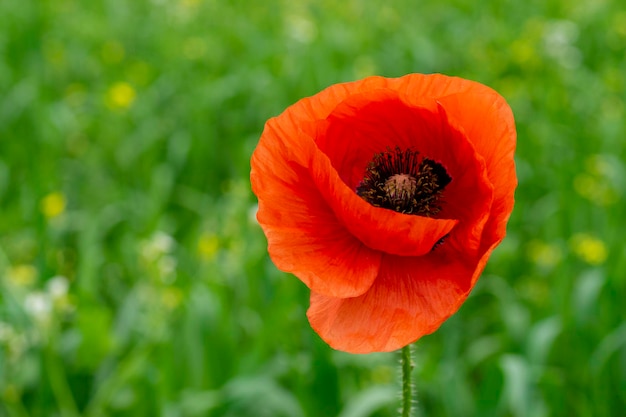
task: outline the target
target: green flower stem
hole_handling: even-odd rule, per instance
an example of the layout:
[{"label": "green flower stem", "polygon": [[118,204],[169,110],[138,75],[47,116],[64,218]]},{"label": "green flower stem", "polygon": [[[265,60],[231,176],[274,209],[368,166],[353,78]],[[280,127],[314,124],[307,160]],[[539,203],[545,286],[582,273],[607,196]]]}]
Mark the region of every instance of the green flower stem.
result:
[{"label": "green flower stem", "polygon": [[401,351],[402,384],[402,411],[401,417],[410,417],[412,413],[413,397],[413,385],[411,381],[411,374],[414,366],[413,365],[411,355],[411,345],[404,346]]}]

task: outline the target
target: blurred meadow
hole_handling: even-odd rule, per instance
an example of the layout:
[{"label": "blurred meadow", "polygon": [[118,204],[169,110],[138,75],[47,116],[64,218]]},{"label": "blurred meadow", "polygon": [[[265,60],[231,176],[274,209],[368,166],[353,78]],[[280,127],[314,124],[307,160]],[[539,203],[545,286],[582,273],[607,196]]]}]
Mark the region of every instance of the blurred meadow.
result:
[{"label": "blurred meadow", "polygon": [[492,2],[276,0],[261,1],[175,0],[4,0],[0,5],[0,417],[154,416],[171,417],[333,417],[395,416],[399,405],[397,353],[354,355],[333,351],[310,329],[305,316],[309,292],[299,280],[277,270],[267,256],[265,239],[254,219],[256,201],[249,188],[249,160],[266,120],[290,104],[332,84],[371,75],[398,76],[413,72],[438,72],[476,80],[497,89],[513,107],[518,129],[516,206],[503,242],[465,305],[435,333],[418,341],[416,351],[417,416],[595,416],[626,417],[626,248],[624,244],[626,175],[626,8],[617,0],[543,0]]}]

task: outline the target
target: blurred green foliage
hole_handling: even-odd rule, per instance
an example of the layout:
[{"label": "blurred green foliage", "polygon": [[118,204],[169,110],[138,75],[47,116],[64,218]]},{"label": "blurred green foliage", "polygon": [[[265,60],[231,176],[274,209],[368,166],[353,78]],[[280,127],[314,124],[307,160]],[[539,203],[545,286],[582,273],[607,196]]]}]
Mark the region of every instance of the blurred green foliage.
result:
[{"label": "blurred green foliage", "polygon": [[399,404],[395,354],[350,355],[332,351],[312,332],[305,318],[308,291],[297,279],[277,271],[267,257],[265,240],[254,220],[255,200],[249,189],[249,158],[266,120],[290,104],[329,85],[370,75],[398,76],[412,72],[439,72],[480,81],[500,91],[513,107],[518,127],[518,193],[507,239],[496,252],[468,302],[438,332],[417,342],[418,416],[622,416],[626,409],[626,250],[623,243],[626,127],[626,12],[618,0],[476,2],[468,0],[413,2],[320,1],[116,0],[0,1],[0,416],[23,417],[127,416],[340,417],[393,416]]}]

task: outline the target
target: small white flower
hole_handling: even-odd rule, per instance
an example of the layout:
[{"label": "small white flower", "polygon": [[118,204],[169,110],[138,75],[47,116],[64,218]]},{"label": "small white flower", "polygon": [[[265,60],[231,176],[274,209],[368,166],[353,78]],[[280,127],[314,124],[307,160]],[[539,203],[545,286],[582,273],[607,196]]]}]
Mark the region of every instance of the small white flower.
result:
[{"label": "small white flower", "polygon": [[151,261],[159,258],[159,257],[172,251],[176,243],[174,239],[169,235],[161,231],[157,231],[149,240],[143,242],[141,250],[142,256],[147,260]]},{"label": "small white flower", "polygon": [[582,60],[582,54],[575,44],[579,36],[580,31],[576,23],[566,20],[559,20],[549,23],[546,27],[544,35],[544,46],[547,54],[556,60],[563,66],[567,68],[575,68],[579,66]]},{"label": "small white flower", "polygon": [[157,231],[152,238],[152,243],[157,250],[162,253],[170,253],[173,249],[175,244],[175,240],[169,235],[161,231]]},{"label": "small white flower", "polygon": [[49,317],[52,310],[52,302],[50,298],[46,293],[40,292],[32,292],[25,297],[24,303],[24,307],[27,313],[28,313],[33,317],[37,319],[45,319]]},{"label": "small white flower", "polygon": [[69,287],[69,282],[67,278],[63,276],[55,276],[48,281],[47,286],[47,290],[50,295],[53,299],[59,299],[67,295]]},{"label": "small white flower", "polygon": [[304,44],[307,44],[313,41],[317,35],[318,31],[317,27],[313,21],[303,16],[294,15],[288,17],[286,22],[287,24],[288,32],[294,40]]}]

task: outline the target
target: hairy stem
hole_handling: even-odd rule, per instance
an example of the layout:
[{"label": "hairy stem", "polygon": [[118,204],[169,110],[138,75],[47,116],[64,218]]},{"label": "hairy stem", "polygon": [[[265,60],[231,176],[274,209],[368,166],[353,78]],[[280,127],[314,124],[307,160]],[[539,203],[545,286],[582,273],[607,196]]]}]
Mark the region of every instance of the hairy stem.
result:
[{"label": "hairy stem", "polygon": [[413,397],[413,385],[411,379],[411,375],[413,368],[411,349],[411,345],[404,346],[401,351],[402,384],[402,404],[401,417],[409,417],[412,415]]}]

